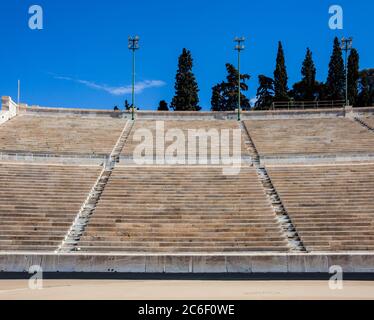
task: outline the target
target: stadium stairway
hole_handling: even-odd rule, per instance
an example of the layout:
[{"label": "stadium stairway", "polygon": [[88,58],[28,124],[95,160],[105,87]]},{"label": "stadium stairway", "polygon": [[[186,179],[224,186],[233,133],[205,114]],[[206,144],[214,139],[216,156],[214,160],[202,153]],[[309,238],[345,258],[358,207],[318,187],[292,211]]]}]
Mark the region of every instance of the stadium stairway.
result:
[{"label": "stadium stairway", "polygon": [[260,157],[256,147],[251,137],[247,128],[243,122],[240,122],[240,127],[242,131],[243,133],[244,131],[244,137],[246,137],[248,139],[244,144],[247,149],[247,150],[251,157],[252,163],[255,167],[259,167],[260,165]]},{"label": "stadium stairway", "polygon": [[121,153],[127,141],[128,140],[133,129],[135,124],[135,121],[127,121],[119,139],[118,140],[110,156],[111,161],[119,162],[120,156]]},{"label": "stadium stairway", "polygon": [[374,132],[374,127],[368,124],[367,122],[360,118],[356,117],[353,119],[362,126],[369,130],[370,131]]},{"label": "stadium stairway", "polygon": [[91,216],[94,212],[96,207],[112,173],[115,166],[115,162],[119,161],[120,154],[134,126],[135,121],[127,121],[121,134],[109,157],[109,161],[103,165],[103,170],[92,188],[66,235],[64,239],[55,252],[68,252],[75,251],[81,237],[84,233],[85,229],[89,222]]},{"label": "stadium stairway", "polygon": [[283,231],[283,233],[288,242],[289,246],[293,252],[306,252],[306,249],[301,240],[294,225],[283,204],[269,176],[265,167],[260,165],[260,157],[255,145],[252,139],[249,131],[247,127],[244,122],[241,122],[241,126],[242,130],[246,133],[248,140],[246,144],[253,160],[253,166],[255,167],[257,174],[269,201],[275,213],[277,220]]}]

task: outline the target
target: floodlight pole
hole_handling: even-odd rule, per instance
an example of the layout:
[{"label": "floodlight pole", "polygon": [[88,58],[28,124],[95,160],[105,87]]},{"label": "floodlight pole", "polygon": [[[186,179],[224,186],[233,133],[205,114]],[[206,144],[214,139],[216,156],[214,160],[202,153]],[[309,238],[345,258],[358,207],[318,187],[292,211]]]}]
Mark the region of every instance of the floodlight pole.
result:
[{"label": "floodlight pole", "polygon": [[238,115],[237,113],[238,121],[242,120],[241,119],[241,83],[240,64],[240,54],[245,48],[246,47],[242,44],[245,40],[244,36],[240,38],[236,37],[233,42],[237,42],[237,44],[234,49],[238,51]]},{"label": "floodlight pole", "polygon": [[18,80],[17,96],[17,104],[19,107],[20,101],[20,80]]},{"label": "floodlight pole", "polygon": [[344,52],[345,50],[345,75],[346,79],[345,84],[345,102],[346,106],[349,106],[348,91],[348,53],[352,48],[353,37],[347,38],[347,39],[343,37],[342,40],[342,48]]},{"label": "floodlight pole", "polygon": [[132,52],[132,120],[135,120],[135,52],[138,48],[139,50],[139,37],[137,36],[133,37],[129,37],[128,40],[128,47]]},{"label": "floodlight pole", "polygon": [[134,120],[134,116],[135,100],[135,50],[132,50],[132,120]]}]

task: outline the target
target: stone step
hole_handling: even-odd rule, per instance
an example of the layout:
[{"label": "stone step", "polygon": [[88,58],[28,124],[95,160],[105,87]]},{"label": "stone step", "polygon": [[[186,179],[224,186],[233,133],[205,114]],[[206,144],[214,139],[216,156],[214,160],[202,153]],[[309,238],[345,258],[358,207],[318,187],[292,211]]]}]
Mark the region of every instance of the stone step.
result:
[{"label": "stone step", "polygon": [[269,252],[267,253],[276,252],[286,252],[289,250],[287,248],[279,246],[278,247],[272,246],[263,246],[265,247],[257,246],[252,248],[250,247],[239,247],[233,248],[229,246],[227,247],[219,247],[217,246],[212,248],[202,247],[196,247],[192,248],[188,246],[186,247],[168,248],[170,247],[162,248],[132,247],[133,246],[125,247],[106,247],[100,246],[93,247],[91,246],[87,247],[79,246],[80,251],[85,252],[101,252],[112,253],[119,252],[123,253],[127,252],[138,253],[144,252],[151,253],[156,253],[160,252],[167,253],[187,253],[191,252],[202,253],[208,252],[221,253],[228,252],[226,253],[243,252]]}]

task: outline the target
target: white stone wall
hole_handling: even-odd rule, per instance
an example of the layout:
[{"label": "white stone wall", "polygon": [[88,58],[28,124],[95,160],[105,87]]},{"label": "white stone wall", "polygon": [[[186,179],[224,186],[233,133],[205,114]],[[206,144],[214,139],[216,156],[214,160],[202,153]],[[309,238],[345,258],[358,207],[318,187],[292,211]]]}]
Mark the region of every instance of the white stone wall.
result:
[{"label": "white stone wall", "polygon": [[0,111],[0,125],[4,123],[9,120],[9,112],[7,111]]},{"label": "white stone wall", "polygon": [[5,96],[3,97],[2,98],[2,110],[0,113],[0,125],[11,119],[17,115],[18,113],[18,105],[10,98],[12,97]]},{"label": "white stone wall", "polygon": [[92,254],[74,253],[70,254],[36,253],[12,253],[0,253],[0,272],[27,272],[31,265],[40,265],[44,272],[100,272],[111,273],[115,272],[124,273],[187,273],[191,274],[198,273],[245,273],[249,274],[264,273],[307,273],[329,273],[330,267],[339,265],[345,273],[374,273],[374,253],[314,253],[276,254],[269,253],[237,254],[196,254],[192,255],[176,254],[154,255],[130,254],[117,255],[105,254]]}]

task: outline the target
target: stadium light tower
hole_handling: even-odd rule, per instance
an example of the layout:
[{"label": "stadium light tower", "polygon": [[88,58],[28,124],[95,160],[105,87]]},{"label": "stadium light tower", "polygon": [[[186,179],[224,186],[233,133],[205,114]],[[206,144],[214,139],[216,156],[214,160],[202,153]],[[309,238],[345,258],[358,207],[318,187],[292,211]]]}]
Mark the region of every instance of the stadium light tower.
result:
[{"label": "stadium light tower", "polygon": [[17,95],[17,103],[18,107],[20,103],[20,95],[21,85],[20,80],[18,80]]},{"label": "stadium light tower", "polygon": [[128,47],[132,52],[132,98],[132,120],[136,119],[134,114],[135,112],[135,51],[139,49],[139,40],[140,40],[139,36],[137,36],[133,37],[129,36],[128,41]]},{"label": "stadium light tower", "polygon": [[240,37],[235,37],[234,42],[236,42],[235,50],[238,51],[238,121],[242,120],[241,119],[241,90],[240,83],[241,85],[240,66],[240,54],[245,48],[244,43],[245,39],[244,37],[238,38]]},{"label": "stadium light tower", "polygon": [[353,37],[347,38],[347,39],[343,37],[341,41],[341,47],[344,52],[345,50],[345,74],[346,78],[345,85],[345,100],[346,106],[349,106],[348,93],[348,53],[352,48]]}]

